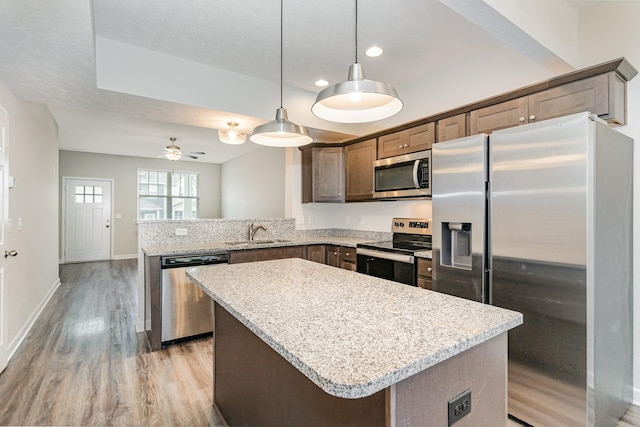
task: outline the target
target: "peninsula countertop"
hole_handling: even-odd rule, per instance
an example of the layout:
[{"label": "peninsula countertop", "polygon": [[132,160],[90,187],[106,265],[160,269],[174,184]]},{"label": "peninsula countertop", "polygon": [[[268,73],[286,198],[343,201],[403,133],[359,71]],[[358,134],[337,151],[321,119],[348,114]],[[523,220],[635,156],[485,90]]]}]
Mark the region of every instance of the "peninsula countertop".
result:
[{"label": "peninsula countertop", "polygon": [[186,274],[219,304],[308,378],[326,392],[337,397],[348,398],[366,397],[520,325],[524,319],[520,313],[300,259],[285,259],[229,265],[225,264],[189,268]]}]

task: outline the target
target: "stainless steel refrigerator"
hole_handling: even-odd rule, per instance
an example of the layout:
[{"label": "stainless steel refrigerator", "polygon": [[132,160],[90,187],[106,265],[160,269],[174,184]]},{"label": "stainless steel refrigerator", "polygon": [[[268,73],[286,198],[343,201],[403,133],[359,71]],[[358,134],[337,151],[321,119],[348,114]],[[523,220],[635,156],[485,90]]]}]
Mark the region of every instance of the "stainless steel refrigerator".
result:
[{"label": "stainless steel refrigerator", "polygon": [[435,144],[432,151],[433,179],[433,289],[518,311],[524,314],[524,324],[509,332],[509,414],[534,426],[612,426],[629,406],[632,398],[632,211],[633,141],[586,112],[561,118]]}]

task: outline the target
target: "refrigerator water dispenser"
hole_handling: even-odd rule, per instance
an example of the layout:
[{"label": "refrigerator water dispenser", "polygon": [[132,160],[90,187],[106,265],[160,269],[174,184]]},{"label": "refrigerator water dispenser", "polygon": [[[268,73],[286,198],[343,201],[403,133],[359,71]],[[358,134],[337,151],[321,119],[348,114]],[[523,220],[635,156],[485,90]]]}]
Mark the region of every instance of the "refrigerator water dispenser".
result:
[{"label": "refrigerator water dispenser", "polygon": [[442,240],[441,265],[453,267],[468,270],[472,270],[472,259],[471,240],[472,224],[459,222],[444,222],[441,224],[442,230]]}]

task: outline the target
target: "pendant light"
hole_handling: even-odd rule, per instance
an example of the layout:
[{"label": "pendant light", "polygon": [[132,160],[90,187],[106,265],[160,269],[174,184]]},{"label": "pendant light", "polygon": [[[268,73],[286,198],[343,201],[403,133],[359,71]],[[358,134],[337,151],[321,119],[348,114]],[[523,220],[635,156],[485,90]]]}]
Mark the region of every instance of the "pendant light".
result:
[{"label": "pendant light", "polygon": [[309,144],[313,141],[307,129],[289,121],[286,109],[283,106],[283,4],[283,0],[281,0],[280,29],[280,106],[277,110],[275,120],[256,127],[255,127],[250,137],[251,141],[257,144],[276,147],[294,147]]},{"label": "pendant light", "polygon": [[390,117],[399,112],[403,107],[403,103],[399,98],[395,89],[389,84],[365,79],[363,67],[358,62],[358,2],[355,0],[355,63],[349,67],[348,80],[323,89],[317,96],[316,101],[312,107],[313,114],[322,119],[334,122],[347,123],[359,123],[375,121]]}]

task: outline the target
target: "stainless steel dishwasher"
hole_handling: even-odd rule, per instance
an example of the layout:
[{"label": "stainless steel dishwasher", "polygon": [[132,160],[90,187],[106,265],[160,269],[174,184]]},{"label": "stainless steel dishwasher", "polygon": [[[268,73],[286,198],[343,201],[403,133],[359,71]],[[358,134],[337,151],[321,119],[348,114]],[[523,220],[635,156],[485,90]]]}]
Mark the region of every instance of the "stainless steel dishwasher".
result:
[{"label": "stainless steel dishwasher", "polygon": [[189,267],[215,264],[228,263],[228,251],[215,253],[165,257],[161,257],[162,281],[162,316],[161,341],[164,343],[213,332],[213,323],[211,298],[206,294],[195,284],[187,278],[185,272]]}]

